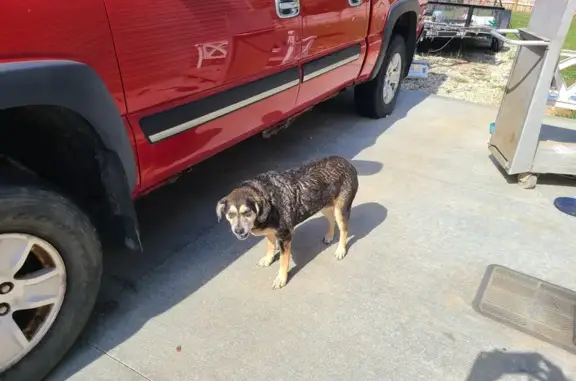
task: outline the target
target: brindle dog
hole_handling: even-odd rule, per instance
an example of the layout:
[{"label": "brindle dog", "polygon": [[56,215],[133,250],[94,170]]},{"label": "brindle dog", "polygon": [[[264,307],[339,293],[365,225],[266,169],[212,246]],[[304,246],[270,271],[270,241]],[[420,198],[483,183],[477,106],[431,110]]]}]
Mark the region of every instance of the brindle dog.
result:
[{"label": "brindle dog", "polygon": [[343,259],[347,252],[348,225],[352,204],[358,189],[358,172],[349,161],[339,156],[330,156],[283,172],[269,171],[243,183],[218,202],[216,210],[219,223],[224,214],[231,225],[231,230],[239,240],[246,240],[250,234],[257,236],[267,236],[267,254],[259,261],[259,266],[269,266],[273,263],[277,242],[280,249],[280,267],[278,275],[273,283],[274,290],[283,287],[287,283],[291,252],[291,246],[295,227],[321,210],[328,221],[328,229],[323,239],[324,243],[329,244],[333,241],[336,223],[340,232],[339,243],[334,255],[337,260]]}]

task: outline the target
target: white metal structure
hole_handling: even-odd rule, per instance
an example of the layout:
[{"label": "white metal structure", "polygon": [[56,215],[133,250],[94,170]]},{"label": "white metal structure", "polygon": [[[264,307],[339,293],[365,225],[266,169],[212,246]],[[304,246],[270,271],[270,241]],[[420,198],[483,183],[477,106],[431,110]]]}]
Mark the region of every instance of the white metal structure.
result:
[{"label": "white metal structure", "polygon": [[[576,8],[576,0],[536,0],[530,20],[527,28],[516,29],[492,30],[491,34],[503,42],[519,46],[495,123],[495,128],[489,143],[489,149],[496,161],[511,175],[518,175],[519,183],[526,188],[533,188],[536,184],[538,174],[550,173],[576,175],[576,123],[563,123],[563,126],[543,124],[544,116],[552,82],[563,83],[557,71],[559,61],[564,66],[573,63],[572,58],[560,61],[561,49],[571,24]],[[512,33],[520,38],[514,41],[502,35]],[[564,85],[563,97],[569,90]],[[567,98],[563,98],[556,104],[560,104]],[[567,107],[570,102],[563,102]]]},{"label": "white metal structure", "polygon": [[576,82],[568,86],[561,74],[561,71],[572,66],[576,65],[576,51],[570,50],[562,50],[560,54],[560,60],[554,75],[553,88],[550,92],[548,98],[548,105],[551,106],[565,109],[576,110]]}]

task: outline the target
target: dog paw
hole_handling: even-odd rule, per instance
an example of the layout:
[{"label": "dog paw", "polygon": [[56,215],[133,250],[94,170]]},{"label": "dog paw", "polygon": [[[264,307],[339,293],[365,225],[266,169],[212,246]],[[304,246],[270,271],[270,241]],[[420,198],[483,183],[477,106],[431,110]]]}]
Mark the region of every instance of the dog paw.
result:
[{"label": "dog paw", "polygon": [[274,260],[274,256],[264,256],[259,260],[258,265],[262,267],[266,267],[270,266],[273,262]]},{"label": "dog paw", "polygon": [[323,238],[323,242],[327,245],[328,245],[333,242],[334,236],[326,236]]},{"label": "dog paw", "polygon": [[278,275],[274,281],[273,284],[273,289],[279,289],[285,286],[287,282],[287,276],[284,276]]},{"label": "dog paw", "polygon": [[339,246],[336,251],[335,250],[334,256],[337,260],[341,260],[342,259],[346,256],[347,252],[346,248],[344,247]]}]

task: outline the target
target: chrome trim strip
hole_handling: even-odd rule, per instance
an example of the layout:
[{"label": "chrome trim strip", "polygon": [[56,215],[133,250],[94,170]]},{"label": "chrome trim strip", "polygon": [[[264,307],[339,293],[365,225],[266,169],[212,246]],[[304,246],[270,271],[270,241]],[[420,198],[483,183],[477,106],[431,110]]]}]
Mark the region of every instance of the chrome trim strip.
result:
[{"label": "chrome trim strip", "polygon": [[149,136],[149,140],[154,143],[172,136],[210,121],[242,108],[296,86],[301,82],[299,80],[295,80],[267,91],[251,97],[239,102],[200,117],[170,128]]},{"label": "chrome trim strip", "polygon": [[360,53],[350,57],[344,60],[340,61],[316,71],[304,76],[303,81],[304,82],[319,76],[330,71],[342,66],[356,60],[360,57]]}]

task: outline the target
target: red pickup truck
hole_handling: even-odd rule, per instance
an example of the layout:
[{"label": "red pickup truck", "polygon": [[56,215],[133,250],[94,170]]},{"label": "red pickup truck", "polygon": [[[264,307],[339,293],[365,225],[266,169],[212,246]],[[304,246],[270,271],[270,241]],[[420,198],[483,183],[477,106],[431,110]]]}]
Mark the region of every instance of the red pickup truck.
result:
[{"label": "red pickup truck", "polygon": [[402,80],[407,74],[422,26],[425,0],[167,0],[161,1],[105,0],[59,1],[31,0],[7,0],[2,3],[0,51],[0,367],[1,380],[40,380],[55,366],[76,339],[91,313],[99,288],[102,271],[102,249],[119,242],[135,250],[142,250],[133,200],[170,180],[196,163],[256,133],[274,131],[314,105],[352,86],[358,111],[365,117],[380,118],[392,113]]}]

